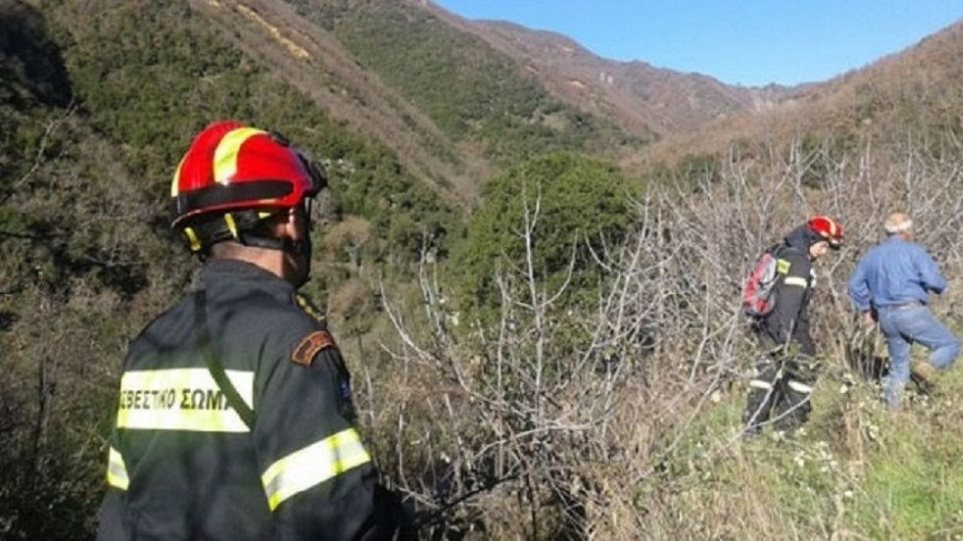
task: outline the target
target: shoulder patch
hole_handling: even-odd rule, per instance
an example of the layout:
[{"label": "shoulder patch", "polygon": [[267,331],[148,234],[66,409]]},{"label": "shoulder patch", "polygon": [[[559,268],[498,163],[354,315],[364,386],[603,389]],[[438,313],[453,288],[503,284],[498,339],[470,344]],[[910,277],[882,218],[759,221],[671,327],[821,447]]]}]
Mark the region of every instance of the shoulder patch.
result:
[{"label": "shoulder patch", "polygon": [[309,334],[294,348],[291,359],[294,363],[306,366],[311,365],[317,353],[329,347],[338,348],[332,336],[325,330],[318,330]]}]

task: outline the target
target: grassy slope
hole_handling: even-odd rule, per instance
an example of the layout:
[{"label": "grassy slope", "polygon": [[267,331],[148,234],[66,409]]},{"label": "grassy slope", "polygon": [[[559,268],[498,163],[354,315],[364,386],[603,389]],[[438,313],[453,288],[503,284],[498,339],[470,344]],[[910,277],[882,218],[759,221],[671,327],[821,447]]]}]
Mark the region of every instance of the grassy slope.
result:
[{"label": "grassy slope", "polygon": [[[658,493],[679,519],[656,524],[656,537],[711,538],[738,539],[957,539],[963,537],[963,474],[958,461],[963,451],[963,400],[963,369],[959,366],[937,376],[935,391],[929,395],[916,394],[901,412],[892,413],[881,408],[878,385],[847,372],[842,359],[831,358],[814,395],[814,413],[804,436],[784,441],[768,436],[747,442],[735,437],[744,405],[744,387],[725,394],[681,434],[682,441],[665,474],[638,488],[640,495]],[[706,126],[702,133],[659,141],[646,159],[683,164],[727,155],[725,149],[734,148],[748,162],[766,160],[767,147],[779,149],[794,137],[801,138],[804,151],[808,140],[826,139],[837,155],[858,156],[849,143],[853,140],[870,140],[881,162],[901,154],[893,150],[900,143],[917,145],[931,156],[955,163],[960,159],[955,142],[962,126],[957,111],[962,100],[957,82],[963,66],[958,59],[963,44],[963,26],[957,24],[900,54],[806,91],[796,103]],[[963,328],[953,315],[943,315],[959,337]],[[916,361],[924,362],[925,352],[917,347]]]},{"label": "grassy slope", "polygon": [[[667,469],[672,475],[651,480],[662,494],[670,494],[667,504],[678,510],[678,523],[658,525],[665,534],[685,532],[684,538],[789,539],[835,538],[848,539],[954,539],[963,533],[963,475],[958,459],[963,453],[963,425],[957,421],[963,413],[963,371],[958,367],[934,377],[935,387],[928,396],[911,385],[906,406],[899,412],[887,412],[879,401],[879,385],[840,368],[836,360],[831,360],[816,389],[813,416],[803,434],[783,440],[768,432],[754,441],[736,438],[744,403],[742,388],[724,396],[686,429],[679,448]],[[921,349],[916,352],[920,363],[924,358]]]}]

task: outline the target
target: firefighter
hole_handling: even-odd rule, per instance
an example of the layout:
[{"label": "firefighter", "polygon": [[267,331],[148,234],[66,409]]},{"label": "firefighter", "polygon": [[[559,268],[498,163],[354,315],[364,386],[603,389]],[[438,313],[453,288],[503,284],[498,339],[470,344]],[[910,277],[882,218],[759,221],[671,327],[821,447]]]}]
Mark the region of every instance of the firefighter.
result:
[{"label": "firefighter", "polygon": [[750,384],[744,416],[745,432],[749,435],[758,434],[765,423],[772,422],[777,431],[783,434],[792,433],[807,421],[811,410],[810,398],[817,375],[814,343],[810,333],[808,309],[815,283],[815,275],[812,264],[830,249],[838,250],[844,240],[841,224],[825,216],[816,216],[792,230],[775,250],[777,276],[773,292],[775,305],[769,314],[753,322],[753,331],[763,351]]},{"label": "firefighter", "polygon": [[131,344],[123,368],[116,422],[110,441],[107,474],[108,490],[101,507],[98,540],[149,539],[390,539],[406,523],[399,499],[380,487],[376,468],[355,427],[349,376],[336,344],[318,313],[296,291],[310,275],[311,200],[326,183],[321,171],[279,135],[230,121],[213,123],[198,134],[175,171],[172,187],[173,227],[181,232],[190,250],[205,260],[197,290],[149,324]]}]

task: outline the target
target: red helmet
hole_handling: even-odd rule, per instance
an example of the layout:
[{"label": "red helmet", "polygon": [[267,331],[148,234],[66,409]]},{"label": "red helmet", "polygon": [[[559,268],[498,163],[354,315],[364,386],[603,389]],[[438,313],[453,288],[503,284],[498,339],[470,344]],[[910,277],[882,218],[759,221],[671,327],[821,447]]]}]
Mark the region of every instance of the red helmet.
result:
[{"label": "red helmet", "polygon": [[198,251],[207,240],[190,226],[218,216],[226,216],[227,226],[237,236],[234,213],[254,214],[258,216],[301,204],[304,199],[314,196],[324,185],[324,179],[319,170],[279,135],[231,121],[220,121],[209,125],[197,135],[178,166],[173,178],[171,193],[174,215],[172,227],[183,227],[193,251]]},{"label": "red helmet", "polygon": [[839,223],[832,219],[825,216],[813,216],[808,223],[808,228],[817,235],[828,242],[831,248],[835,250],[839,249],[843,241],[843,228]]}]

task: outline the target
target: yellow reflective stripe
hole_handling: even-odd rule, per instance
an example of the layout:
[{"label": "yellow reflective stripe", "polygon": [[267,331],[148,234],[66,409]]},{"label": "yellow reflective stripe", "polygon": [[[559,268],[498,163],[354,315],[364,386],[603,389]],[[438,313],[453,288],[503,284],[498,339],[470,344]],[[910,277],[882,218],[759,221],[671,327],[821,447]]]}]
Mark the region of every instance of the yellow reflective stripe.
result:
[{"label": "yellow reflective stripe", "polygon": [[190,250],[194,252],[200,251],[202,247],[200,240],[192,227],[185,227],[183,231],[189,242]]},{"label": "yellow reflective stripe", "polygon": [[807,394],[811,394],[813,390],[812,387],[796,381],[790,380],[787,385],[792,389],[798,392]]},{"label": "yellow reflective stripe", "polygon": [[181,158],[180,162],[179,162],[174,174],[171,187],[171,197],[177,197],[179,193],[178,187],[182,168],[183,164],[186,159],[186,153],[185,156]]},{"label": "yellow reflective stripe", "polygon": [[[250,430],[233,408],[229,406],[227,399],[206,368],[184,368],[125,372],[122,377],[117,423],[117,428],[161,430],[180,430],[210,432],[249,432]],[[253,409],[253,397],[254,373],[249,371],[225,370],[226,374],[237,390],[242,399]]]},{"label": "yellow reflective stripe", "polygon": [[754,388],[765,389],[772,389],[772,384],[768,382],[754,379],[750,381],[749,385]]},{"label": "yellow reflective stripe", "polygon": [[782,274],[788,274],[791,265],[790,261],[783,259],[777,259],[777,273]]},{"label": "yellow reflective stripe", "polygon": [[226,225],[228,229],[231,233],[234,238],[239,238],[238,229],[236,223],[232,214],[227,212],[224,216],[224,220]]},{"label": "yellow reflective stripe", "polygon": [[129,478],[127,472],[125,463],[121,454],[112,447],[110,447],[107,471],[106,475],[108,484],[121,490],[127,490],[129,485]]},{"label": "yellow reflective stripe", "polygon": [[784,281],[785,285],[799,286],[804,288],[808,286],[808,283],[806,279],[801,277],[786,277]]},{"label": "yellow reflective stripe", "polygon": [[265,133],[263,130],[249,127],[243,127],[229,131],[221,140],[215,150],[214,157],[214,181],[221,184],[227,184],[232,178],[237,171],[237,160],[240,148],[246,140],[255,135]]},{"label": "yellow reflective stripe", "polygon": [[352,428],[340,432],[293,453],[272,464],[262,475],[262,481],[270,510],[274,510],[289,497],[318,485],[346,471],[370,461],[370,457],[360,441],[360,437],[356,430]]}]

